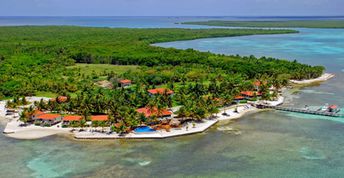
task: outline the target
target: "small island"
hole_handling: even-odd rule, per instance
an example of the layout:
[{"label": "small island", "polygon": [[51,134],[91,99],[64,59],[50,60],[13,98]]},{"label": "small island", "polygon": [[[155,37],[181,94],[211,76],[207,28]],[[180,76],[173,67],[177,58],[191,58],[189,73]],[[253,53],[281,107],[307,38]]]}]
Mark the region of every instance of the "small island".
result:
[{"label": "small island", "polygon": [[284,21],[279,20],[267,21],[263,20],[259,21],[238,21],[218,20],[211,20],[207,21],[189,22],[184,22],[180,24],[195,25],[217,26],[230,27],[244,27],[265,28],[330,28],[334,29],[339,28],[344,28],[344,20],[282,20]]},{"label": "small island", "polygon": [[202,52],[191,49],[184,50],[157,47],[150,44],[162,42],[203,38],[297,33],[293,30],[226,29],[120,29],[58,26],[54,27],[29,27],[0,27],[0,33],[5,34],[1,36],[0,44],[1,48],[0,63],[2,78],[0,79],[1,115],[7,115],[9,121],[4,131],[8,136],[21,139],[33,139],[58,134],[73,133],[74,137],[82,139],[115,138],[165,138],[202,132],[218,122],[238,118],[249,112],[257,111],[257,103],[274,106],[283,104],[282,88],[287,87],[291,81],[308,80],[321,77],[325,69],[321,66],[311,66],[292,61],[263,57],[214,54],[209,52]]}]

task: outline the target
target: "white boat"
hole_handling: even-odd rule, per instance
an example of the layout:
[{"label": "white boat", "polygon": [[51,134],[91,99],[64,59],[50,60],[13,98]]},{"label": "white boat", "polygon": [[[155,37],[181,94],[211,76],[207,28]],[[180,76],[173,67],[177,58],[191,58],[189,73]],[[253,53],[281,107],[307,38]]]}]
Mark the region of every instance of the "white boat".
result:
[{"label": "white boat", "polygon": [[318,109],[318,111],[327,112],[329,107],[329,105],[327,102],[325,105]]}]

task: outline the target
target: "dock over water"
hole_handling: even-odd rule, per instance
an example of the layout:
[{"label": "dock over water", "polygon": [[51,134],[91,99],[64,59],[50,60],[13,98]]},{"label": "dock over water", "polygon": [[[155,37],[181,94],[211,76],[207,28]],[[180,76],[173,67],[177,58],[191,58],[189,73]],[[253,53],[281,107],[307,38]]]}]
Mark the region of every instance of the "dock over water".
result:
[{"label": "dock over water", "polygon": [[314,115],[326,116],[331,117],[343,117],[344,119],[344,115],[335,112],[321,111],[316,111],[304,108],[295,108],[279,106],[272,106],[262,105],[258,105],[257,108],[262,109],[266,109],[266,108],[278,110],[283,111],[299,113]]}]

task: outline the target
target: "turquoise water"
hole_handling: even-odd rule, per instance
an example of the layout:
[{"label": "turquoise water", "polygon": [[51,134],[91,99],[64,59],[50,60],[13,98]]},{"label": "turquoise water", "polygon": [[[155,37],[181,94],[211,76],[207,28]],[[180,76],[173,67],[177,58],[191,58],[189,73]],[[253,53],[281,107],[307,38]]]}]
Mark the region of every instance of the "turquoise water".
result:
[{"label": "turquoise water", "polygon": [[[218,125],[204,133],[190,136],[158,140],[116,140],[78,141],[60,136],[53,136],[39,140],[22,141],[8,138],[0,134],[0,177],[265,177],[289,177],[293,178],[316,177],[343,177],[344,165],[344,137],[343,133],[344,123],[342,119],[273,111],[248,115],[232,124]],[[297,60],[311,64],[324,64],[330,72],[334,72],[337,77],[318,86],[304,88],[298,93],[292,94],[286,105],[297,107],[308,105],[320,106],[326,103],[331,103],[344,107],[343,79],[344,59],[343,46],[344,30],[302,29],[300,34],[207,39],[159,44],[181,48],[192,48],[220,53],[249,55],[250,54],[271,56]],[[117,25],[129,27],[179,27],[174,21],[183,21],[183,18],[173,19],[165,17],[156,19],[152,18],[142,21],[137,19],[123,18],[122,22],[116,21]],[[83,23],[87,25],[102,26],[115,26],[113,18],[107,22],[91,19],[73,19],[77,22],[66,19],[43,19],[39,20],[40,24],[49,24],[58,21],[65,21],[79,25]],[[237,135],[224,130],[220,131],[216,127],[228,127],[240,130],[241,134]],[[32,19],[19,19],[9,22],[14,23],[22,22],[33,24]],[[0,129],[5,128],[1,123]]]},{"label": "turquoise water", "polygon": [[[0,26],[8,26],[31,25],[74,25],[81,26],[104,27],[118,27],[141,28],[179,28],[184,26],[176,23],[182,22],[186,20],[186,21],[203,20],[213,19],[215,18],[203,17],[152,17],[146,16],[148,17],[123,17],[117,16],[119,17],[113,16],[115,17],[0,17]],[[191,25],[189,26],[187,25],[186,27],[197,27]]]},{"label": "turquoise water", "polygon": [[193,21],[218,20],[281,20],[286,20],[290,19],[293,20],[312,19],[310,20],[319,19],[344,19],[344,17],[264,17],[237,17],[215,16],[210,17],[204,16],[188,16],[184,17],[174,16],[163,16],[159,17],[153,16],[146,16],[142,17],[136,16],[129,17],[123,16],[109,16],[77,17],[79,16],[65,17],[61,16],[57,17],[52,16],[48,17],[43,16],[37,17],[16,17],[0,16],[0,26],[7,26],[30,25],[71,25],[82,26],[105,27],[117,27],[140,28],[210,28],[206,26],[187,25],[183,25],[179,24],[180,22]]},{"label": "turquoise water", "polygon": [[297,60],[305,63],[312,64],[322,65],[326,66],[329,71],[339,71],[344,69],[344,47],[343,43],[344,39],[344,29],[297,29],[301,33],[296,34],[261,36],[249,36],[230,38],[206,39],[202,39],[178,42],[161,43],[157,46],[168,47],[173,47],[182,49],[186,49],[191,47],[203,51],[208,51],[225,54],[238,54],[247,56],[252,54],[259,57],[266,56],[292,60],[296,59]]}]

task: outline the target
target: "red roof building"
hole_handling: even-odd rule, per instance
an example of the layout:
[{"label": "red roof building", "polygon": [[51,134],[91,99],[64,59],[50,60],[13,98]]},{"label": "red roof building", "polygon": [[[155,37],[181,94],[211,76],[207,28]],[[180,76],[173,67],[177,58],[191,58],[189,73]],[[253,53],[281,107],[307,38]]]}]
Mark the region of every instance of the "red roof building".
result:
[{"label": "red roof building", "polygon": [[261,86],[261,82],[257,80],[258,81],[256,81],[252,84],[257,87],[260,87]]},{"label": "red roof building", "polygon": [[253,85],[259,87],[263,84],[265,85],[269,82],[265,81],[261,82],[262,81],[256,80],[257,81],[253,82]]},{"label": "red roof building", "polygon": [[124,79],[119,81],[121,84],[131,84],[132,82],[132,81],[127,79]]},{"label": "red roof building", "polygon": [[158,117],[162,117],[171,116],[172,114],[172,112],[166,109],[164,109],[160,111],[162,113],[158,113],[158,109],[156,108],[151,108],[153,109],[146,107],[144,108],[140,108],[136,110],[139,113],[143,114],[144,116],[148,118],[149,117],[157,116]]},{"label": "red roof building", "polygon": [[254,82],[253,83],[255,90],[257,90],[257,92],[262,84],[266,85],[267,83],[267,81],[262,82],[258,80],[257,80]]},{"label": "red roof building", "polygon": [[61,115],[57,114],[56,114],[44,113],[46,114],[42,114],[35,117],[36,119],[47,120],[55,120],[61,118]]},{"label": "red roof building", "polygon": [[34,120],[39,116],[45,114],[45,113],[37,109],[32,113],[33,114],[29,117],[32,117],[30,118]]},{"label": "red roof building", "polygon": [[38,116],[44,114],[45,114],[45,113],[39,110],[35,110],[32,114],[32,116]]},{"label": "red roof building", "polygon": [[263,95],[259,92],[247,91],[243,91],[242,90],[241,95],[249,97],[254,97],[256,94],[256,96],[260,96]]},{"label": "red roof building", "polygon": [[113,125],[117,128],[121,127],[123,124],[121,123],[116,123]]},{"label": "red roof building", "polygon": [[108,121],[109,120],[108,115],[93,115],[95,116],[91,116],[91,121]]},{"label": "red roof building", "polygon": [[58,96],[56,101],[56,99],[57,98],[52,98],[49,100],[54,102],[57,101],[57,102],[62,103],[67,102],[68,98],[67,96]]},{"label": "red roof building", "polygon": [[235,96],[234,99],[237,100],[241,100],[245,99],[245,97],[243,96],[238,95],[240,96]]},{"label": "red roof building", "polygon": [[65,121],[69,121],[67,122],[72,121],[81,121],[82,120],[82,116],[65,116],[65,118],[64,116],[62,120]]},{"label": "red roof building", "polygon": [[158,88],[154,89],[148,90],[149,93],[154,95],[157,94],[162,94],[166,93],[170,95],[174,93],[172,90],[164,88]]},{"label": "red roof building", "polygon": [[68,98],[67,96],[58,96],[57,101],[63,103],[63,102],[67,102]]},{"label": "red roof building", "polygon": [[131,85],[132,83],[132,81],[127,79],[122,79],[124,80],[119,80],[120,86],[123,87],[127,87]]}]

